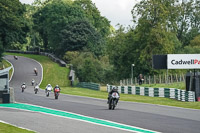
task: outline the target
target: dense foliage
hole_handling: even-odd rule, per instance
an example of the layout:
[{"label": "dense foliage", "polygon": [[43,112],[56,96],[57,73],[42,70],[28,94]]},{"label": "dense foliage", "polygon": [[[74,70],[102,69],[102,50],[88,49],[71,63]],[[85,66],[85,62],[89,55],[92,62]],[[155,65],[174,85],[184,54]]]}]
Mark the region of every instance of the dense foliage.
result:
[{"label": "dense foliage", "polygon": [[[26,5],[26,13],[23,5],[17,0],[2,0],[0,3],[0,8],[1,12],[0,17],[0,54],[2,53],[4,48],[14,44],[14,48],[23,48],[20,43],[24,43],[26,41],[25,37],[28,33],[27,41],[29,42],[25,45],[32,49],[36,47],[46,51],[51,52],[64,59],[67,63],[72,64],[77,76],[80,81],[107,83],[118,81],[122,79],[131,77],[131,68],[132,64],[135,64],[133,72],[135,76],[141,73],[145,75],[149,75],[161,73],[161,71],[152,69],[152,56],[156,54],[168,54],[185,53],[189,54],[194,53],[200,53],[200,0],[142,0],[134,6],[131,12],[132,13],[134,25],[127,27],[119,26],[117,30],[114,30],[107,18],[103,17],[94,3],[90,0],[35,0],[34,5]],[[26,22],[30,28],[29,33],[27,27]]]},{"label": "dense foliage", "polygon": [[24,17],[25,7],[18,1],[20,0],[1,0],[0,3],[0,57],[1,57],[4,50],[4,49],[9,47],[13,43],[17,43],[17,42],[21,43],[21,44],[26,42],[26,35],[29,29],[27,25]]}]

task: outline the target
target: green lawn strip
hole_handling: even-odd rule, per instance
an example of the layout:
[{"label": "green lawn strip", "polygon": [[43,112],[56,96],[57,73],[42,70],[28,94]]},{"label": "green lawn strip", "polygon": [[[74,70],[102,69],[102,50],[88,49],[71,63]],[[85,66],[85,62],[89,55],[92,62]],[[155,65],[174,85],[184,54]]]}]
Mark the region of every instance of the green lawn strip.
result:
[{"label": "green lawn strip", "polygon": [[[180,107],[186,108],[199,109],[200,109],[200,102],[186,102],[178,101],[174,99],[166,98],[154,97],[142,96],[138,95],[124,94],[120,94],[120,101],[126,101],[135,102],[146,103],[155,104],[164,105]],[[89,89],[83,88],[69,87],[65,87],[60,91],[65,94],[76,95],[90,97],[103,99],[107,99],[108,94],[105,90],[97,91]]]},{"label": "green lawn strip", "polygon": [[32,131],[30,131],[16,127],[5,123],[1,123],[0,121],[0,133],[35,133]]},{"label": "green lawn strip", "polygon": [[43,80],[40,86],[40,88],[45,88],[47,84],[51,84],[54,88],[55,85],[58,85],[62,87],[65,86],[69,86],[70,83],[68,79],[69,69],[66,67],[60,67],[59,64],[56,63],[52,61],[49,57],[40,55],[25,54],[9,53],[4,53],[7,55],[14,55],[27,57],[32,59],[36,60],[42,64],[43,68]]},{"label": "green lawn strip", "polygon": [[[3,59],[2,62],[2,63],[6,69],[7,68],[11,66],[11,64],[9,62]],[[13,70],[14,69],[10,69],[9,74],[10,79],[13,71]]]}]

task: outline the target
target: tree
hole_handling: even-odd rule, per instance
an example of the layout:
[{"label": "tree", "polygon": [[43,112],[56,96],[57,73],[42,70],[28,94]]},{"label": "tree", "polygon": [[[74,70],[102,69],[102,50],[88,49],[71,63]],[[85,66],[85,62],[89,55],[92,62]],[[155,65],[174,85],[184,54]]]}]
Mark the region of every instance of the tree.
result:
[{"label": "tree", "polygon": [[58,49],[59,52],[58,53],[62,55],[65,54],[62,52],[69,51],[79,51],[84,49],[85,48],[97,55],[101,54],[101,49],[102,51],[101,44],[101,35],[100,35],[96,32],[94,27],[86,20],[77,20],[77,21],[70,23],[61,31],[61,44]]},{"label": "tree", "polygon": [[82,9],[79,7],[75,5],[73,5],[71,0],[53,0],[43,5],[43,7],[39,8],[36,13],[33,14],[34,28],[41,36],[42,37],[45,50],[53,50],[57,48],[58,44],[60,44],[60,39],[61,41],[59,34],[63,28],[64,27],[66,27],[69,22],[72,22],[76,20],[77,19],[81,19],[85,17]]},{"label": "tree", "polygon": [[27,25],[23,15],[25,8],[19,1],[20,0],[1,0],[0,3],[0,42],[0,58],[4,48],[5,50],[5,48],[9,47],[12,43],[20,42],[21,44],[26,42],[26,33],[28,32],[29,28]]},{"label": "tree", "polygon": [[141,17],[138,20],[138,24],[136,27],[135,31],[136,41],[138,45],[137,48],[140,53],[140,55],[138,56],[140,67],[142,67],[144,72],[151,73],[152,69],[152,56],[156,54],[165,54],[174,53],[177,49],[181,47],[181,43],[179,41],[176,36],[176,19],[177,12],[172,12],[170,11],[175,11],[175,1],[171,0],[153,0],[145,1],[147,0],[143,0],[138,4],[136,5],[132,11],[133,16],[138,15]]},{"label": "tree", "polygon": [[97,32],[99,32],[100,33],[102,37],[107,37],[110,33],[110,23],[107,18],[106,18],[102,16],[101,15],[95,4],[90,0],[76,0],[74,3],[74,4],[79,6],[84,10],[86,17],[92,25],[96,28]]}]

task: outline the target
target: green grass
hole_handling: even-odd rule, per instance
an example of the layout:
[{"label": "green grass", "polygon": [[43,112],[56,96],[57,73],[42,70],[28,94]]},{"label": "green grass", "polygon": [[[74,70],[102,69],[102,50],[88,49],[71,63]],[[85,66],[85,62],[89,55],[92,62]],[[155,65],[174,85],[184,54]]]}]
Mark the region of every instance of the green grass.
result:
[{"label": "green grass", "polygon": [[8,124],[2,123],[0,121],[0,133],[35,133],[32,131],[30,131],[16,127]]},{"label": "green grass", "polygon": [[44,89],[46,86],[46,85],[50,83],[52,86],[59,85],[61,87],[65,86],[69,86],[69,83],[70,85],[68,78],[67,80],[69,71],[70,70],[66,67],[60,67],[59,64],[56,63],[51,60],[48,57],[40,55],[24,54],[9,53],[5,53],[5,55],[13,55],[22,56],[34,59],[41,63],[43,67],[43,80],[40,86],[40,87]]},{"label": "green grass", "polygon": [[[34,59],[38,61],[43,65],[44,71],[44,77],[41,85],[43,88],[49,83],[53,84],[51,85],[55,85],[57,84],[61,86],[61,92],[65,94],[75,95],[91,97],[96,98],[107,99],[108,93],[106,92],[106,88],[105,86],[101,87],[101,90],[99,91],[92,90],[83,88],[71,87],[66,87],[69,86],[69,81],[67,78],[69,70],[70,69],[61,67],[57,64],[51,61],[48,57],[37,55],[17,54],[7,53],[5,54],[12,55],[23,56],[28,57]],[[139,102],[144,103],[148,103],[155,104],[172,106],[181,107],[187,108],[200,109],[200,102],[183,102],[172,99],[166,98],[152,97],[135,95],[125,94],[121,94],[121,96],[120,100],[123,101]],[[169,85],[163,84],[154,84],[150,85],[146,84],[141,85],[141,86],[150,87],[157,87],[174,88],[183,89],[184,83],[180,83],[176,84],[172,84],[167,84]],[[55,75],[59,75],[59,79],[57,76]]]},{"label": "green grass", "polygon": [[[5,60],[3,59],[1,63],[2,65],[0,65],[0,69],[1,69],[3,68],[3,64],[5,68],[7,68],[11,66],[11,64]],[[13,69],[10,69],[9,74],[10,79],[11,77],[11,75],[13,71]]]}]

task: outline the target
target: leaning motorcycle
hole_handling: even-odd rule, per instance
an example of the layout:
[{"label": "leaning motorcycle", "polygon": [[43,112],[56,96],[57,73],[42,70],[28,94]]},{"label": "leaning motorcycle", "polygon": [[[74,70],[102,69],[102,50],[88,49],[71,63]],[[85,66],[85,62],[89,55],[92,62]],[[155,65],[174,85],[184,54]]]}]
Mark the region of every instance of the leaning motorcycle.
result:
[{"label": "leaning motorcycle", "polygon": [[109,100],[108,107],[111,111],[111,109],[114,110],[116,106],[119,99],[119,94],[117,92],[113,92]]},{"label": "leaning motorcycle", "polygon": [[55,88],[54,92],[55,98],[55,99],[59,99],[58,98],[60,92],[60,89],[59,88]]},{"label": "leaning motorcycle", "polygon": [[37,70],[34,70],[34,72],[36,75],[36,77],[38,73]]}]

